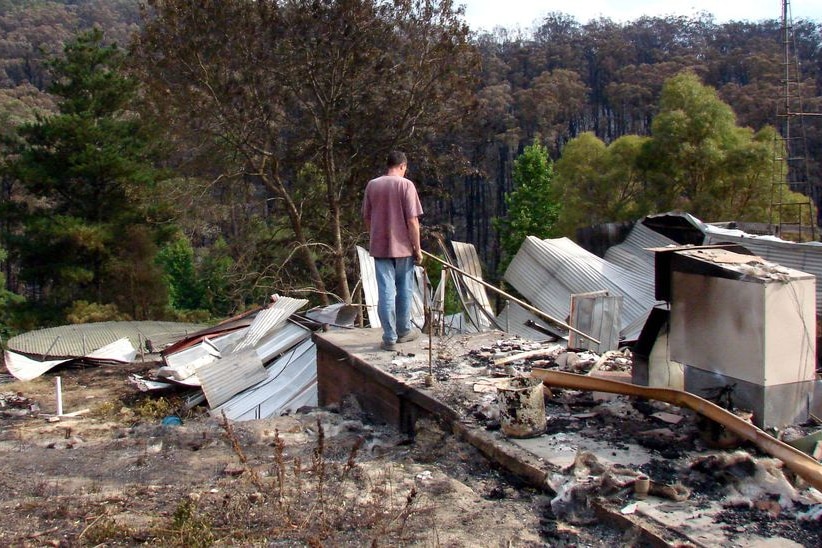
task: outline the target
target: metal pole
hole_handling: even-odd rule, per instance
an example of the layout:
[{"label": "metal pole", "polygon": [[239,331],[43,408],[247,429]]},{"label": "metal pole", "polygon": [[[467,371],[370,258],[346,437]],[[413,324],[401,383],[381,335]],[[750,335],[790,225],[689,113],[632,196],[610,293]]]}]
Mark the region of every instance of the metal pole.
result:
[{"label": "metal pole", "polygon": [[432,309],[433,299],[433,294],[429,282],[427,272],[423,269],[423,292],[424,310],[426,318],[425,322],[428,327],[428,374],[424,380],[426,386],[433,386],[434,381],[433,370],[433,356],[432,358],[433,334],[434,329]]},{"label": "metal pole", "polygon": [[579,335],[599,345],[600,341],[553,317],[531,305],[472,275],[441,259],[423,250],[422,254],[436,261],[462,275],[480,284],[513,301],[519,305],[537,314],[555,324]]}]

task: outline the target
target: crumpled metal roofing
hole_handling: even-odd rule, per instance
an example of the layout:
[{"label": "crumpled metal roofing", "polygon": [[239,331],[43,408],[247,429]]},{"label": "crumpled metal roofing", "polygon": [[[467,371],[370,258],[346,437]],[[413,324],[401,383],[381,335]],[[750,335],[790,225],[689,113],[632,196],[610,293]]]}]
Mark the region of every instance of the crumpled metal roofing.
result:
[{"label": "crumpled metal roofing", "polygon": [[146,339],[151,341],[156,348],[203,328],[202,324],[153,321],[110,321],[82,324],[74,324],[28,332],[9,339],[7,345],[9,350],[35,357],[54,359],[67,359],[81,357],[123,338],[127,338],[135,349],[145,348]]},{"label": "crumpled metal roofing", "polygon": [[265,336],[269,333],[277,330],[280,326],[284,324],[289,317],[298,310],[308,304],[308,299],[296,299],[280,296],[271,306],[258,312],[248,329],[245,336],[232,351],[237,352],[253,347]]},{"label": "crumpled metal roofing", "polygon": [[[757,236],[748,234],[740,230],[725,229],[702,223],[698,221],[705,234],[705,244],[734,243],[741,245],[756,255],[766,260],[786,267],[813,275],[819,278],[822,274],[822,246],[819,242],[799,243],[790,242],[771,236]],[[822,301],[822,284],[816,283],[816,293],[817,309]]]},{"label": "crumpled metal roofing", "polygon": [[228,419],[237,421],[259,419],[279,415],[287,411],[294,411],[303,405],[316,406],[318,398],[317,385],[316,345],[310,340],[306,340],[285,353],[266,368],[267,378],[236,395],[222,405],[212,408],[210,412],[212,416],[220,416],[224,413]]},{"label": "crumpled metal roofing", "polygon": [[[691,214],[671,212],[650,217],[659,230],[664,230],[670,226],[672,231],[681,230],[683,225],[694,228],[691,231],[704,234],[702,244],[707,245],[730,243],[741,245],[756,255],[768,261],[813,275],[819,278],[822,274],[822,243],[818,242],[795,243],[773,236],[762,236],[750,234],[738,229],[728,229],[705,223]],[[816,283],[817,310],[822,302],[822,284]]]},{"label": "crumpled metal roofing", "polygon": [[[464,276],[459,276],[456,272],[452,272],[453,276],[459,278],[459,282],[465,289],[464,303],[466,312],[474,325],[478,326],[482,330],[486,330],[492,327],[490,319],[494,317],[493,310],[484,286],[476,281]],[[468,243],[452,241],[451,245],[454,253],[457,267],[478,279],[483,279],[482,269],[479,257],[474,246]],[[477,309],[479,307],[484,309],[485,313]]]},{"label": "crumpled metal roofing", "polygon": [[38,377],[58,365],[77,359],[98,363],[131,363],[136,356],[136,351],[128,339],[122,338],[85,355],[81,357],[75,358],[52,360],[37,360],[10,350],[4,350],[5,365],[9,372],[19,380],[27,381]]},{"label": "crumpled metal roofing", "polygon": [[619,266],[633,273],[639,278],[649,280],[653,283],[655,268],[655,253],[648,249],[678,245],[675,241],[657,232],[638,222],[633,227],[624,242],[609,248],[604,255],[605,260],[612,264]]},{"label": "crumpled metal roofing", "polygon": [[508,301],[500,313],[496,318],[497,323],[503,331],[515,335],[534,341],[541,341],[551,339],[552,337],[536,329],[530,327],[525,323],[532,321],[541,326],[547,326],[548,322],[515,303]]},{"label": "crumpled metal roofing", "polygon": [[635,332],[625,332],[625,327],[636,325],[638,319],[649,314],[655,304],[653,275],[640,274],[611,263],[588,252],[567,238],[542,240],[529,235],[507,269],[504,278],[509,283],[534,306],[562,322],[570,314],[570,298],[572,294],[606,290],[612,295],[623,295],[622,317],[620,323],[622,338],[630,340],[637,338],[641,328]]}]

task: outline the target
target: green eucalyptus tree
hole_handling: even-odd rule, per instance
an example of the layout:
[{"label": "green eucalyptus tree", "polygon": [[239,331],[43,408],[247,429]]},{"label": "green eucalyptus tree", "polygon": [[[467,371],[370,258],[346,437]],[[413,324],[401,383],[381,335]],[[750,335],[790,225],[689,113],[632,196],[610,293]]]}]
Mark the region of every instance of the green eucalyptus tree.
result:
[{"label": "green eucalyptus tree", "polygon": [[648,195],[657,211],[677,209],[685,210],[708,221],[729,220],[767,221],[777,153],[774,147],[776,137],[773,130],[766,128],[757,132],[737,125],[736,117],[731,107],[719,99],[716,90],[702,84],[694,73],[686,71],[667,81],[661,94],[659,112],[652,123],[652,137],[645,145],[637,163],[645,172]]},{"label": "green eucalyptus tree", "polygon": [[608,145],[588,131],[567,144],[560,159],[556,163],[556,192],[562,206],[556,229],[560,234],[573,237],[577,228],[615,221],[631,220],[648,212],[643,196],[644,180],[636,162],[648,138],[632,135],[624,136]]}]

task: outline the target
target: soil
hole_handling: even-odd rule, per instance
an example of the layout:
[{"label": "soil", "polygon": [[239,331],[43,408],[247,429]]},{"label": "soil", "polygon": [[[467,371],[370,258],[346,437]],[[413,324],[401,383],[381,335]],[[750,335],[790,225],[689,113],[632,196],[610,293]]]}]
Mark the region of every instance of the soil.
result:
[{"label": "soil", "polygon": [[[552,516],[549,494],[533,489],[502,472],[471,447],[446,434],[435,423],[420,421],[416,439],[409,441],[387,426],[370,423],[353,401],[334,408],[311,409],[288,417],[228,424],[198,408],[182,414],[183,395],[171,394],[161,397],[141,393],[128,380],[129,373],[146,373],[155,363],[53,370],[33,381],[19,382],[5,376],[0,387],[0,506],[0,546],[246,546],[367,545],[476,546],[592,546],[624,544],[623,532],[600,523],[572,525]],[[57,376],[61,379],[64,414],[77,413],[76,417],[56,417],[55,387]]]},{"label": "soil", "polygon": [[[607,484],[583,473],[576,495],[565,501],[523,483],[489,461],[474,448],[443,431],[437,423],[420,419],[413,440],[365,415],[353,399],[334,407],[303,409],[293,415],[262,420],[230,423],[208,415],[203,405],[184,412],[186,393],[144,394],[127,380],[131,373],[146,374],[158,364],[138,364],[56,369],[28,383],[0,377],[0,502],[0,546],[337,546],[341,545],[474,546],[643,546],[635,529],[623,530],[600,520],[588,500],[607,502],[618,510],[633,501],[631,485]],[[662,486],[683,486],[693,507],[709,509],[726,498],[730,489],[765,472],[781,475],[768,458],[749,446],[742,451],[706,452],[706,445],[716,442],[694,413],[662,404],[624,397],[595,402],[590,393],[556,389],[546,403],[547,432],[595,436],[617,448],[630,441],[652,451],[654,459],[634,468]],[[822,520],[798,518],[801,514],[819,514],[820,505],[782,504],[777,496],[766,493],[722,505],[713,525],[739,546],[752,534],[807,546],[822,546]],[[488,430],[499,429],[499,418],[451,378],[488,368],[486,355],[466,360],[438,360],[435,370],[437,396]],[[55,378],[61,380],[64,413],[76,415],[56,417]],[[426,372],[398,363],[398,373],[416,377]],[[663,420],[669,410],[683,416],[678,424]],[[579,461],[576,475],[598,463]],[[531,363],[515,366],[527,372]]]}]

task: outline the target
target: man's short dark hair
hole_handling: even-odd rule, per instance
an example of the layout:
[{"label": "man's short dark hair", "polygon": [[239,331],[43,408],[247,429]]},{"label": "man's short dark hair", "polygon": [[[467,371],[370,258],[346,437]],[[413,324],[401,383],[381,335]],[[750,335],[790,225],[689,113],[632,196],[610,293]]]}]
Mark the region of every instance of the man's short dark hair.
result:
[{"label": "man's short dark hair", "polygon": [[399,166],[403,164],[407,164],[407,160],[406,156],[403,152],[397,151],[392,151],[388,154],[387,161],[387,167],[391,168]]}]

